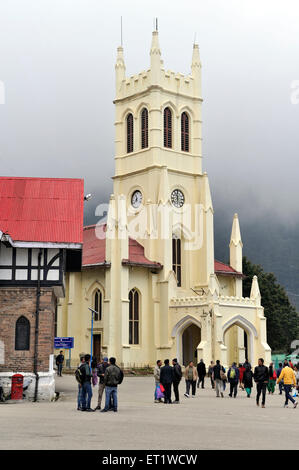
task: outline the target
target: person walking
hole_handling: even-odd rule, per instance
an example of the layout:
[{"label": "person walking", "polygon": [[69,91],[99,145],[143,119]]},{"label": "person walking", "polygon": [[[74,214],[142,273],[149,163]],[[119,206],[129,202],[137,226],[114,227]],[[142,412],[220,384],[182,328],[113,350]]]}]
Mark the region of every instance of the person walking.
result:
[{"label": "person walking", "polygon": [[[82,409],[82,383],[80,382],[78,382],[78,386],[77,403],[77,410],[81,411]],[[86,357],[82,356],[80,358],[80,364],[79,364],[77,369],[80,369],[80,366],[85,363],[85,358]],[[81,376],[81,374],[79,375]],[[81,377],[80,378],[81,381]]]},{"label": "person walking", "polygon": [[269,375],[268,390],[269,394],[274,394],[277,377],[273,362],[271,362],[269,366]]},{"label": "person walking", "polygon": [[235,399],[237,395],[238,384],[239,382],[239,370],[235,362],[233,362],[231,367],[230,367],[228,371],[227,378],[230,384],[230,391],[229,395],[230,397],[234,396]]},{"label": "person walking", "polygon": [[57,373],[58,376],[62,377],[62,370],[64,361],[64,357],[62,349],[57,357],[56,356]]},{"label": "person walking", "polygon": [[[276,373],[277,379],[280,375],[282,370],[282,363],[279,363],[279,366],[277,370],[276,369]],[[282,395],[283,387],[283,380],[281,380],[278,385],[279,385],[279,394]]]},{"label": "person walking", "polygon": [[102,361],[97,365],[97,376],[99,380],[98,389],[98,402],[97,406],[94,410],[101,410],[101,407],[102,399],[105,388],[104,378],[105,372],[108,366],[109,366],[107,357],[104,357]]},{"label": "person walking", "polygon": [[257,390],[256,403],[258,407],[259,405],[259,400],[262,393],[262,408],[265,408],[266,392],[267,385],[269,380],[269,372],[268,368],[264,364],[264,360],[265,359],[261,358],[258,361],[258,366],[255,367],[254,372],[254,381],[256,382],[257,386]]},{"label": "person walking", "polygon": [[226,380],[225,370],[224,367],[220,364],[220,360],[216,360],[216,364],[213,368],[212,377],[215,384],[216,390],[216,397],[220,397],[220,393],[222,398],[224,397],[223,393],[224,389],[224,380]]},{"label": "person walking", "polygon": [[173,382],[174,375],[173,374],[173,369],[174,368],[169,365],[169,359],[165,359],[164,361],[164,365],[165,366],[161,367],[160,374],[160,382],[163,386],[165,390],[164,395],[164,403],[166,404],[170,404],[172,403],[171,396],[171,386]]},{"label": "person walking", "polygon": [[243,386],[247,394],[247,397],[250,398],[253,385],[253,373],[250,365],[247,365],[243,374]]},{"label": "person walking", "polygon": [[104,376],[105,392],[105,408],[100,412],[108,412],[110,408],[111,398],[112,398],[114,412],[118,412],[118,404],[117,387],[122,383],[124,375],[122,370],[116,365],[116,360],[114,357],[110,357],[108,367],[106,368]]},{"label": "person walking", "polygon": [[244,390],[243,383],[243,375],[245,371],[245,366],[240,363],[239,366],[239,387],[243,390]]},{"label": "person walking", "polygon": [[200,361],[197,365],[198,380],[197,385],[197,387],[198,389],[201,383],[201,388],[204,389],[204,382],[206,374],[206,367],[204,362],[203,359],[200,359]]},{"label": "person walking", "polygon": [[212,389],[215,389],[215,383],[213,379],[213,369],[215,365],[213,361],[211,361],[211,362],[208,369],[208,377],[210,378]]},{"label": "person walking", "polygon": [[188,398],[189,398],[190,388],[191,386],[192,392],[192,398],[196,397],[195,396],[196,390],[196,385],[198,377],[197,370],[194,365],[192,360],[190,361],[188,365],[185,369],[184,375],[186,384],[186,391],[184,395]]},{"label": "person walking", "polygon": [[161,403],[162,401],[162,399],[157,397],[157,388],[161,387],[160,386],[160,372],[162,364],[162,362],[161,360],[157,360],[156,365],[154,369],[154,373],[155,385],[154,399],[155,403]]},{"label": "person walking", "polygon": [[175,399],[174,403],[177,404],[179,403],[179,385],[182,378],[182,372],[181,367],[176,358],[172,360],[173,368],[173,389],[175,397]]},{"label": "person walking", "polygon": [[285,399],[284,408],[288,407],[288,401],[290,400],[293,404],[294,408],[296,408],[298,404],[291,395],[291,392],[292,386],[296,387],[296,378],[294,370],[288,365],[286,365],[282,370],[277,382],[278,383],[282,380],[284,381]]},{"label": "person walking", "polygon": [[298,392],[299,388],[299,365],[298,363],[294,366],[294,370],[296,379],[296,389]]},{"label": "person walking", "polygon": [[80,364],[80,369],[82,377],[82,400],[81,398],[82,406],[81,411],[87,411],[89,412],[94,411],[91,407],[92,390],[91,385],[91,380],[92,376],[91,369],[89,364],[91,357],[88,353],[84,358],[84,363]]}]

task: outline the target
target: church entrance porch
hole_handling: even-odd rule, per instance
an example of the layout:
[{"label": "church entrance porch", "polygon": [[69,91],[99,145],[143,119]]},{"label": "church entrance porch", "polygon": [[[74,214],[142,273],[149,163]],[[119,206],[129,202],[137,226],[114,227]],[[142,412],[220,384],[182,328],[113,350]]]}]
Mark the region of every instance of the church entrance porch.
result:
[{"label": "church entrance porch", "polygon": [[226,323],[223,327],[223,342],[227,349],[227,364],[230,365],[234,362],[238,363],[244,363],[247,358],[251,364],[254,360],[254,339],[257,338],[257,332],[254,326],[244,318],[240,316],[236,316]]}]

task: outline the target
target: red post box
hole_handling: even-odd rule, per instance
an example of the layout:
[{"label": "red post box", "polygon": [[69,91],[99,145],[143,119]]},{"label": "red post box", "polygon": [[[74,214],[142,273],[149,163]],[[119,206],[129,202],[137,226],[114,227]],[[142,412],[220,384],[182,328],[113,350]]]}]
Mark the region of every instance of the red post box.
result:
[{"label": "red post box", "polygon": [[12,377],[11,395],[11,399],[14,400],[19,400],[23,399],[23,375],[19,374],[14,374]]}]

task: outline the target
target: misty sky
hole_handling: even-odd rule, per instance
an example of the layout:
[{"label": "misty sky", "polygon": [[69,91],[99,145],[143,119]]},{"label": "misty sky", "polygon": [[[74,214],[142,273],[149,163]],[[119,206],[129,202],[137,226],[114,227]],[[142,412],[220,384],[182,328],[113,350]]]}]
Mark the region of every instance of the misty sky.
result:
[{"label": "misty sky", "polygon": [[291,102],[292,84],[299,79],[299,5],[298,1],[238,0],[137,1],[63,0],[0,0],[0,81],[5,85],[5,104],[0,105],[0,174],[21,176],[84,177],[85,191],[95,196],[88,204],[89,215],[85,220],[90,223],[96,205],[107,201],[112,188],[112,177],[114,170],[114,65],[117,47],[120,42],[120,16],[123,16],[123,38],[127,76],[149,68],[149,53],[154,16],[159,17],[159,38],[165,68],[189,74],[195,32],[201,55],[203,88],[203,166],[209,175],[215,211],[226,212],[232,221],[233,212],[239,212],[241,224],[245,217],[254,220],[267,213],[287,221],[298,220],[297,204],[299,193],[298,175],[299,141],[299,105]]}]

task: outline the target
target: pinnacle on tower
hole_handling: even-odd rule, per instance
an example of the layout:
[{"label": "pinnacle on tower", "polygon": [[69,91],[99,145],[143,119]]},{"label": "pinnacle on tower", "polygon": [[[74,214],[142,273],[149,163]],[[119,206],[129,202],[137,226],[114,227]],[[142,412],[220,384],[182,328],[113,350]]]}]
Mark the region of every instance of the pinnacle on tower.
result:
[{"label": "pinnacle on tower", "polygon": [[161,52],[159,43],[158,32],[156,29],[152,34],[152,40],[150,52],[150,57],[151,61],[150,65],[152,77],[152,82],[153,84],[158,82],[160,78],[161,62]]},{"label": "pinnacle on tower", "polygon": [[118,92],[122,82],[125,78],[126,67],[125,66],[123,51],[123,47],[119,46],[117,49],[117,57],[115,66],[116,82],[116,91]]},{"label": "pinnacle on tower", "polygon": [[252,281],[250,296],[250,299],[255,300],[261,301],[261,296],[259,288],[258,279],[256,275],[254,275]]},{"label": "pinnacle on tower", "polygon": [[203,175],[202,181],[201,194],[200,200],[202,204],[204,209],[206,212],[210,209],[213,213],[213,207],[210,189],[208,177],[206,171]]},{"label": "pinnacle on tower", "polygon": [[236,214],[235,212],[232,227],[230,242],[230,264],[233,268],[239,272],[242,272],[242,252],[243,244],[241,239],[241,235],[239,221],[237,212]]},{"label": "pinnacle on tower", "polygon": [[194,43],[193,48],[191,70],[194,81],[194,85],[195,91],[198,96],[201,96],[201,64],[200,59],[199,48],[198,44]]}]

